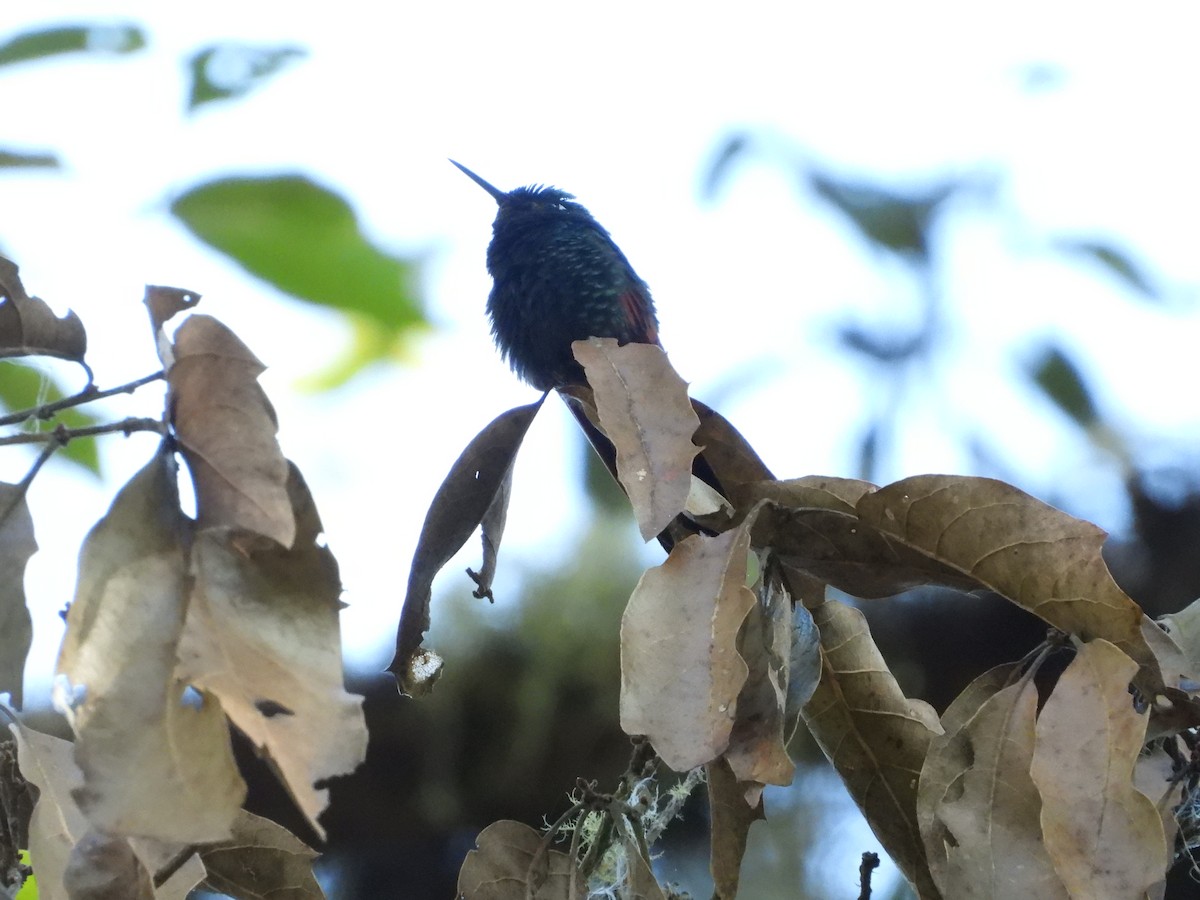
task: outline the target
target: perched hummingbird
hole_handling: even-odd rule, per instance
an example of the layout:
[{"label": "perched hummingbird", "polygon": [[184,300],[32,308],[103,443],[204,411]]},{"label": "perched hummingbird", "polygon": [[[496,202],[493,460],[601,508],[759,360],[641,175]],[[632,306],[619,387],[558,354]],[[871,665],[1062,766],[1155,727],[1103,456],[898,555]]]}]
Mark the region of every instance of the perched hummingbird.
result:
[{"label": "perched hummingbird", "polygon": [[658,324],[650,291],[606,231],[572,195],[555,188],[534,185],[503,192],[459,163],[450,161],[491,195],[499,206],[487,255],[487,268],[495,281],[487,303],[494,339],[503,357],[520,378],[542,391],[565,385],[586,383],[581,368],[572,355],[571,342],[592,337],[612,337],[623,343],[658,344]]}]

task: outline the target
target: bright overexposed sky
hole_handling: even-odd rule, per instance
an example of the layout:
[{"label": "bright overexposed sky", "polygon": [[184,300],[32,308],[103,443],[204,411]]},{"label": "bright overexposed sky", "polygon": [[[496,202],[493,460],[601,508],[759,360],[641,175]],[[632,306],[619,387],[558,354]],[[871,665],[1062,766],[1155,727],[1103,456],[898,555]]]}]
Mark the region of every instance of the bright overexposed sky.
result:
[{"label": "bright overexposed sky", "polygon": [[[939,275],[950,306],[950,338],[933,375],[948,401],[913,405],[888,477],[968,468],[961,435],[985,433],[1034,493],[1068,490],[1101,526],[1120,529],[1125,512],[1107,500],[1116,474],[1042,398],[1020,387],[1022,355],[1051,335],[1072,349],[1100,394],[1102,412],[1138,446],[1183,447],[1200,436],[1189,358],[1197,338],[1196,208],[1200,208],[1200,132],[1194,123],[1199,7],[1187,0],[1139,5],[1028,2],[986,7],[960,3],[503,3],[341,4],[64,2],[0,6],[0,40],[30,26],[105,19],[142,25],[150,47],[125,58],[78,57],[0,69],[0,146],[58,151],[65,171],[0,174],[0,246],[19,263],[29,291],[80,314],[90,334],[89,358],[102,388],[151,372],[157,364],[140,300],[144,283],[177,284],[204,294],[201,310],[226,321],[270,368],[262,380],[280,415],[282,446],[308,476],[346,583],[345,641],[350,661],[386,662],[416,536],[432,493],[463,445],[495,414],[533,398],[491,350],[484,310],[492,201],[445,161],[451,155],[503,189],[538,181],[569,189],[609,230],[654,292],[670,357],[701,399],[712,396],[779,475],[855,475],[853,455],[877,386],[832,345],[835,326],[851,311],[865,322],[906,320],[914,288],[900,265],[873,257],[783,162],[792,149],[841,173],[905,187],[954,173],[991,172],[994,188],[985,208],[968,204],[948,214]],[[377,367],[331,395],[302,394],[296,382],[333,359],[347,334],[338,317],[286,299],[193,239],[167,212],[170,196],[214,175],[231,173],[304,172],[346,195],[381,248],[425,259],[425,291],[435,328],[400,365]],[[104,484],[52,463],[29,493],[41,548],[26,578],[36,631],[27,701],[44,701],[82,535],[155,445],[147,435],[106,440]],[[564,454],[570,423],[549,403],[528,437],[518,468],[497,594],[505,593],[504,560],[542,560],[577,524],[576,454]],[[251,96],[184,116],[185,56],[214,41],[303,45],[310,53]],[[1168,309],[1148,309],[1102,271],[1050,254],[1043,242],[1057,235],[1099,236],[1135,251],[1163,279]],[[699,199],[703,173],[732,129],[758,130],[763,149],[735,167],[712,203]],[[9,449],[0,458],[0,479],[18,481],[32,456]],[[155,410],[155,388],[142,400],[112,399],[112,417]],[[1094,462],[1065,473],[1055,461],[1082,453]],[[1044,88],[1027,89],[1030,70],[1050,72]]]}]

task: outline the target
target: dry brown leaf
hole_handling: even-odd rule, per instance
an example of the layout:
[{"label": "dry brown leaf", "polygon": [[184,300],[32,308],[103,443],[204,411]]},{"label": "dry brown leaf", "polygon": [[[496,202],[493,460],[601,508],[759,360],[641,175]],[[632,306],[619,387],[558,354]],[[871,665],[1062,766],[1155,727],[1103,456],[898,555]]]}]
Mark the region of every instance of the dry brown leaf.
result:
[{"label": "dry brown leaf", "polygon": [[1183,660],[1176,663],[1182,671],[1178,673],[1192,683],[1183,686],[1193,692],[1200,691],[1200,600],[1196,600],[1178,612],[1162,616],[1159,621],[1165,629],[1170,638],[1183,654]]},{"label": "dry brown leaf", "polygon": [[922,897],[940,896],[929,877],[923,846],[916,822],[917,786],[929,741],[942,731],[935,712],[925,702],[905,697],[876,647],[861,612],[836,601],[828,601],[812,610],[825,653],[821,681],[803,712],[806,724],[840,776],[881,843]]},{"label": "dry brown leaf", "polygon": [[271,757],[290,792],[319,834],[324,834],[316,819],[326,806],[328,791],[313,784],[355,770],[364,757],[367,737],[361,709],[362,698],[344,692],[338,617],[341,584],[333,554],[317,542],[323,528],[308,489],[296,468],[291,466],[288,488],[298,530],[293,547],[227,529],[205,529],[196,534],[192,552],[194,589],[179,650],[181,678],[217,696],[228,715],[244,734]]},{"label": "dry brown leaf", "polygon": [[175,361],[174,349],[171,341],[164,332],[164,325],[177,314],[196,306],[202,298],[197,293],[178,288],[161,286],[147,285],[143,302],[147,308],[156,345],[160,359],[165,369],[169,369]]},{"label": "dry brown leaf", "polygon": [[69,900],[155,900],[155,892],[151,876],[134,853],[126,839],[91,829],[81,837],[72,850],[63,875],[63,882]]},{"label": "dry brown leaf", "polygon": [[570,897],[585,897],[586,890],[573,860],[561,851],[549,849],[541,857],[542,862],[532,874],[531,867],[542,843],[542,835],[530,827],[514,821],[502,820],[489,825],[476,837],[476,848],[467,854],[460,871],[458,881],[458,896],[464,900],[526,900],[530,874],[542,882],[533,896],[534,900],[566,900]]},{"label": "dry brown leaf", "polygon": [[623,900],[668,900],[654,874],[650,864],[641,854],[635,840],[626,840],[623,846],[628,868],[626,881],[620,890]]},{"label": "dry brown leaf", "polygon": [[266,368],[228,328],[210,316],[192,315],[177,330],[173,349],[175,361],[168,372],[170,419],[195,484],[198,525],[203,528],[225,527],[242,529],[269,537],[288,548],[295,538],[296,525],[287,494],[288,467],[276,440],[277,422],[273,408],[256,379]]},{"label": "dry brown leaf", "polygon": [[0,482],[0,693],[8,692],[18,709],[23,703],[23,671],[32,639],[31,619],[26,605],[24,589],[24,574],[27,562],[37,549],[32,520],[23,491],[15,485]]},{"label": "dry brown leaf", "polygon": [[[922,827],[931,873],[945,898],[984,897],[999,900],[1025,900],[1030,897],[1067,900],[1068,896],[1041,841],[1040,798],[1028,771],[1034,747],[1034,729],[1038,695],[1031,677],[1023,678],[1008,686],[998,681],[1013,672],[1013,667],[1003,666],[986,673],[964,692],[967,699],[948,715],[955,730],[939,736],[931,742],[921,779],[918,807]],[[972,716],[968,707],[982,699]],[[998,687],[986,700],[982,695]]]},{"label": "dry brown leaf", "polygon": [[621,621],[621,727],[630,735],[647,735],[663,760],[675,771],[686,771],[713,760],[726,750],[737,711],[737,698],[749,671],[735,643],[741,624],[757,601],[746,585],[749,531],[745,526],[715,537],[693,535],[676,546],[662,565],[645,571],[634,591]]},{"label": "dry brown leaf", "polygon": [[1031,775],[1042,797],[1041,822],[1046,846],[1058,873],[1073,897],[1120,900],[1139,896],[1164,876],[1169,859],[1162,823],[1153,803],[1133,786],[1133,769],[1146,733],[1148,715],[1137,713],[1127,687],[1138,665],[1111,642],[1097,639],[1081,646],[1074,660],[1062,675],[1038,717]]},{"label": "dry brown leaf", "polygon": [[693,459],[700,449],[691,441],[700,424],[687,395],[687,385],[671,367],[664,352],[658,346],[634,343],[619,346],[613,338],[593,338],[571,344],[577,361],[581,364],[594,393],[601,427],[617,449],[617,475],[633,507],[643,539],[650,540],[664,530],[685,508],[690,488]]},{"label": "dry brown leaf", "polygon": [[74,762],[71,742],[35,731],[25,726],[15,724],[10,726],[18,744],[18,762],[23,776],[40,791],[29,827],[29,852],[37,871],[39,900],[64,900],[67,896],[62,877],[73,847],[90,826],[70,794],[81,782],[81,776]]},{"label": "dry brown leaf", "polygon": [[[1134,787],[1154,804],[1163,825],[1166,846],[1174,849],[1180,828],[1175,809],[1181,799],[1181,782],[1175,778],[1175,762],[1160,745],[1142,750],[1135,765],[1133,780]],[[1160,900],[1165,893],[1165,877],[1162,882],[1152,885],[1147,893],[1150,898]]]},{"label": "dry brown leaf", "polygon": [[245,900],[322,900],[325,896],[312,872],[312,865],[318,854],[289,831],[270,820],[241,810],[234,822],[232,838],[218,844],[201,848],[200,855],[208,884],[212,889]]},{"label": "dry brown leaf", "polygon": [[[509,410],[497,417],[475,437],[455,462],[430,505],[414,555],[397,635],[397,651],[388,669],[396,676],[401,692],[411,695],[426,693],[436,680],[437,670],[428,675],[413,663],[425,658],[417,653],[430,623],[431,588],[434,578],[492,511],[499,515],[495,507],[497,497],[503,491],[524,436],[545,399],[544,395],[535,403]],[[492,568],[502,532],[493,521],[485,538],[485,558],[488,542],[492,543]]]},{"label": "dry brown leaf", "polygon": [[187,586],[185,549],[190,524],[179,510],[174,457],[166,446],[118,493],[105,517],[91,530],[81,550],[78,588],[68,615],[67,629],[57,669],[85,691],[83,700],[72,708],[76,759],[85,779],[75,798],[94,826],[106,832],[183,843],[207,842],[225,838],[246,792],[232,755],[225,716],[215,698],[195,694],[195,702],[185,702],[186,684],[175,678],[176,651],[184,621]]},{"label": "dry brown leaf", "polygon": [[1101,637],[1117,645],[1141,665],[1158,669],[1141,631],[1142,611],[1114,582],[1100,554],[1107,533],[1096,526],[1060,511],[1003,482],[991,479],[947,476],[918,476],[893,484],[865,497],[858,505],[861,520],[946,563],[1057,627],[1086,641]]},{"label": "dry brown leaf", "polygon": [[27,294],[20,280],[16,264],[0,255],[0,358],[28,356],[49,356],[83,363],[87,341],[85,329],[79,317],[70,311],[63,317],[57,317],[45,302]]},{"label": "dry brown leaf", "polygon": [[[756,805],[765,784],[790,785],[796,769],[787,752],[784,718],[789,686],[789,667],[792,649],[793,623],[791,599],[781,585],[770,584],[763,592],[763,602],[756,602],[749,611],[739,634],[738,649],[748,667],[748,676],[737,698],[736,717],[724,757],[738,781],[743,782],[749,804]],[[810,636],[814,648],[819,647],[819,639],[814,629]]]},{"label": "dry brown leaf", "polygon": [[[740,491],[744,485],[772,479],[772,474],[751,446],[734,426],[718,413],[703,403],[694,399],[690,402],[700,424],[692,440],[702,449],[704,460],[708,463],[721,486],[732,498],[740,498]],[[748,510],[753,504],[748,502],[745,506]]]},{"label": "dry brown leaf", "polygon": [[976,713],[983,703],[1006,686],[1018,668],[1018,664],[1008,663],[991,669],[974,679],[952,702],[940,718],[943,731],[931,739],[919,781],[917,801],[917,821],[927,852],[931,869],[945,856],[946,849],[943,845],[949,836],[935,813],[954,780],[959,778],[969,761],[953,750],[962,749],[961,745],[949,746],[957,734]]},{"label": "dry brown leaf", "polygon": [[742,860],[745,854],[749,829],[753,822],[765,818],[761,795],[752,806],[747,802],[745,789],[723,758],[706,765],[710,816],[710,868],[714,884],[714,897],[720,900],[733,900],[737,895]]}]

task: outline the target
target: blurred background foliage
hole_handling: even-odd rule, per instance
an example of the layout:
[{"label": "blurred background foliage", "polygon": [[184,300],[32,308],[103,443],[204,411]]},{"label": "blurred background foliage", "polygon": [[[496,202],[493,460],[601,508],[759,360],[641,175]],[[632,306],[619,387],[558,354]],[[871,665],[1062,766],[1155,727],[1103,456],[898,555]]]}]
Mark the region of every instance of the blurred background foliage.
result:
[{"label": "blurred background foliage", "polygon": [[[566,556],[517,571],[520,602],[489,607],[470,597],[467,578],[447,579],[436,597],[432,642],[450,663],[432,698],[402,702],[374,660],[351,660],[350,688],[365,695],[371,741],[365,768],[333,784],[323,875],[331,898],[450,897],[458,866],[480,828],[499,818],[535,823],[559,813],[577,776],[613,785],[629,754],[616,718],[619,681],[617,633],[622,607],[645,564],[622,497],[580,439],[591,518]],[[1153,615],[1177,609],[1200,594],[1200,463],[1192,447],[1167,455],[1136,423],[1111,421],[1102,384],[1073,341],[1050,335],[1012,361],[1011,376],[1024,382],[1084,439],[1069,452],[1041,432],[1041,419],[1023,420],[1021,441],[1045,446],[1033,484],[977,423],[989,419],[986,408],[963,417],[940,362],[955,337],[948,320],[973,314],[944,289],[960,212],[1001,219],[1007,215],[996,197],[1006,173],[994,168],[955,172],[918,182],[843,170],[764,128],[739,128],[695,149],[703,202],[719,209],[749,166],[769,166],[791,176],[803,201],[817,205],[833,228],[899,289],[879,303],[877,317],[850,313],[831,322],[830,334],[846,364],[859,372],[869,394],[843,473],[874,480],[896,472],[897,442],[913,428],[914,402],[941,414],[971,460],[971,470],[1036,490],[1082,465],[1106,468],[1132,513],[1126,529],[1110,541],[1106,554],[1118,582]],[[344,384],[430,329],[422,293],[422,258],[393,255],[371,244],[351,198],[306,172],[278,172],[199,181],[175,192],[168,212],[197,239],[299,302],[327,307],[350,319],[352,339],[339,358],[308,381],[314,391]],[[996,599],[920,590],[894,601],[863,604],[875,636],[906,691],[943,709],[963,685],[988,666],[1018,658],[1043,636],[1039,622]],[[850,897],[860,852],[875,848],[836,826],[853,814],[842,791],[801,729],[791,746],[802,765],[794,787],[767,794],[768,821],[753,828],[742,893],[748,898]],[[1044,254],[1113,282],[1129,304],[1155,316],[1168,308],[1192,329],[1196,320],[1188,290],[1154,265],[1153,251],[1107,235],[1023,233]],[[306,59],[305,47],[235,43],[203,46],[185,61],[187,117],[242,99]],[[0,79],[20,78],[19,67],[70,55],[117,56],[142,51],[148,36],[135,24],[71,24],[0,36]],[[704,809],[698,800],[665,839],[661,876],[706,896]],[[12,411],[76,390],[49,373],[0,362],[0,404]],[[242,745],[239,756],[251,779],[250,807],[315,840],[261,763]],[[0,182],[64,165],[56,148],[0,143]],[[92,442],[80,441],[67,448],[70,462],[99,474],[101,461]],[[1060,494],[1041,497],[1070,511],[1080,508],[1077,480]],[[1058,74],[1052,67],[1028,73],[1027,90],[1043,90]],[[1194,886],[1180,866],[1167,896],[1189,897]],[[759,374],[744,372],[727,377],[731,392],[750,391]],[[63,732],[49,710],[36,710],[33,725]],[[22,223],[0,217],[0,246]],[[880,884],[875,896],[905,896],[906,887]],[[807,442],[845,438],[819,432],[796,435]],[[1187,404],[1193,399],[1188,386],[1167,384]],[[1129,346],[1128,353],[1154,355],[1154,347]]]}]

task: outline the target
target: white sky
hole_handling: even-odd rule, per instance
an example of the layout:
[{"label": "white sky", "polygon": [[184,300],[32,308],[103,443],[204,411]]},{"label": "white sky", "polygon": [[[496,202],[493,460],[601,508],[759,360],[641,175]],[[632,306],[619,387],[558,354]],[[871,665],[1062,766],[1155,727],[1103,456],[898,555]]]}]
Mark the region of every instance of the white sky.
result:
[{"label": "white sky", "polygon": [[[451,155],[502,188],[540,181],[569,189],[608,227],[656,296],[665,344],[697,395],[745,379],[745,388],[718,402],[779,475],[850,474],[873,384],[828,346],[835,323],[852,310],[868,321],[905,319],[911,287],[895,264],[879,266],[782,165],[740,164],[713,205],[698,201],[700,178],[720,141],[736,126],[757,129],[847,173],[905,181],[951,171],[995,171],[998,210],[952,212],[942,279],[951,304],[952,350],[939,356],[935,373],[951,404],[916,402],[890,477],[968,467],[959,437],[973,428],[986,433],[1034,493],[1066,491],[1105,528],[1121,527],[1124,513],[1106,498],[1117,482],[1101,456],[1063,473],[1085,444],[1040,398],[1016,388],[1018,362],[1038,338],[1063,334],[1100,392],[1102,411],[1134,440],[1168,458],[1200,434],[1189,356],[1198,339],[1195,313],[1148,312],[1105,275],[1047,254],[1037,241],[1061,233],[1109,237],[1151,262],[1178,301],[1197,297],[1196,216],[1200,203],[1200,134],[1195,125],[1200,8],[1189,2],[1128,4],[1012,3],[984,11],[974,4],[691,3],[540,3],[304,4],[211,2],[188,6],[132,0],[103,7],[149,31],[149,50],[119,60],[79,59],[0,69],[0,145],[59,151],[65,173],[0,176],[0,244],[20,265],[28,290],[83,316],[99,385],[110,386],[153,371],[155,359],[140,300],[145,282],[179,285],[205,294],[201,310],[225,320],[271,368],[263,381],[280,414],[282,444],[309,478],[346,583],[345,639],[349,658],[387,659],[412,549],[429,499],[460,449],[495,413],[533,398],[491,351],[484,311],[492,202],[445,161]],[[346,334],[336,317],[285,300],[194,240],[166,213],[170,195],[218,173],[303,171],[347,195],[382,248],[424,255],[434,334],[414,344],[410,368],[379,367],[331,396],[300,395],[295,382],[334,357]],[[41,548],[26,576],[36,631],[27,696],[36,704],[45,693],[80,541],[120,484],[150,456],[151,437],[106,440],[106,484],[51,464],[29,494]],[[497,594],[505,594],[505,564],[538,559],[576,524],[575,456],[563,457],[569,422],[549,404],[529,436],[519,467]],[[254,95],[185,118],[183,59],[208,42],[299,43],[311,54]],[[0,5],[0,37],[39,24],[96,19],[98,3],[64,0],[38,20],[11,4]],[[1023,92],[1021,71],[1044,63],[1062,72],[1055,88]],[[0,479],[19,480],[31,457],[8,449],[0,460]],[[113,417],[154,409],[154,389],[143,401],[110,400]]]}]

